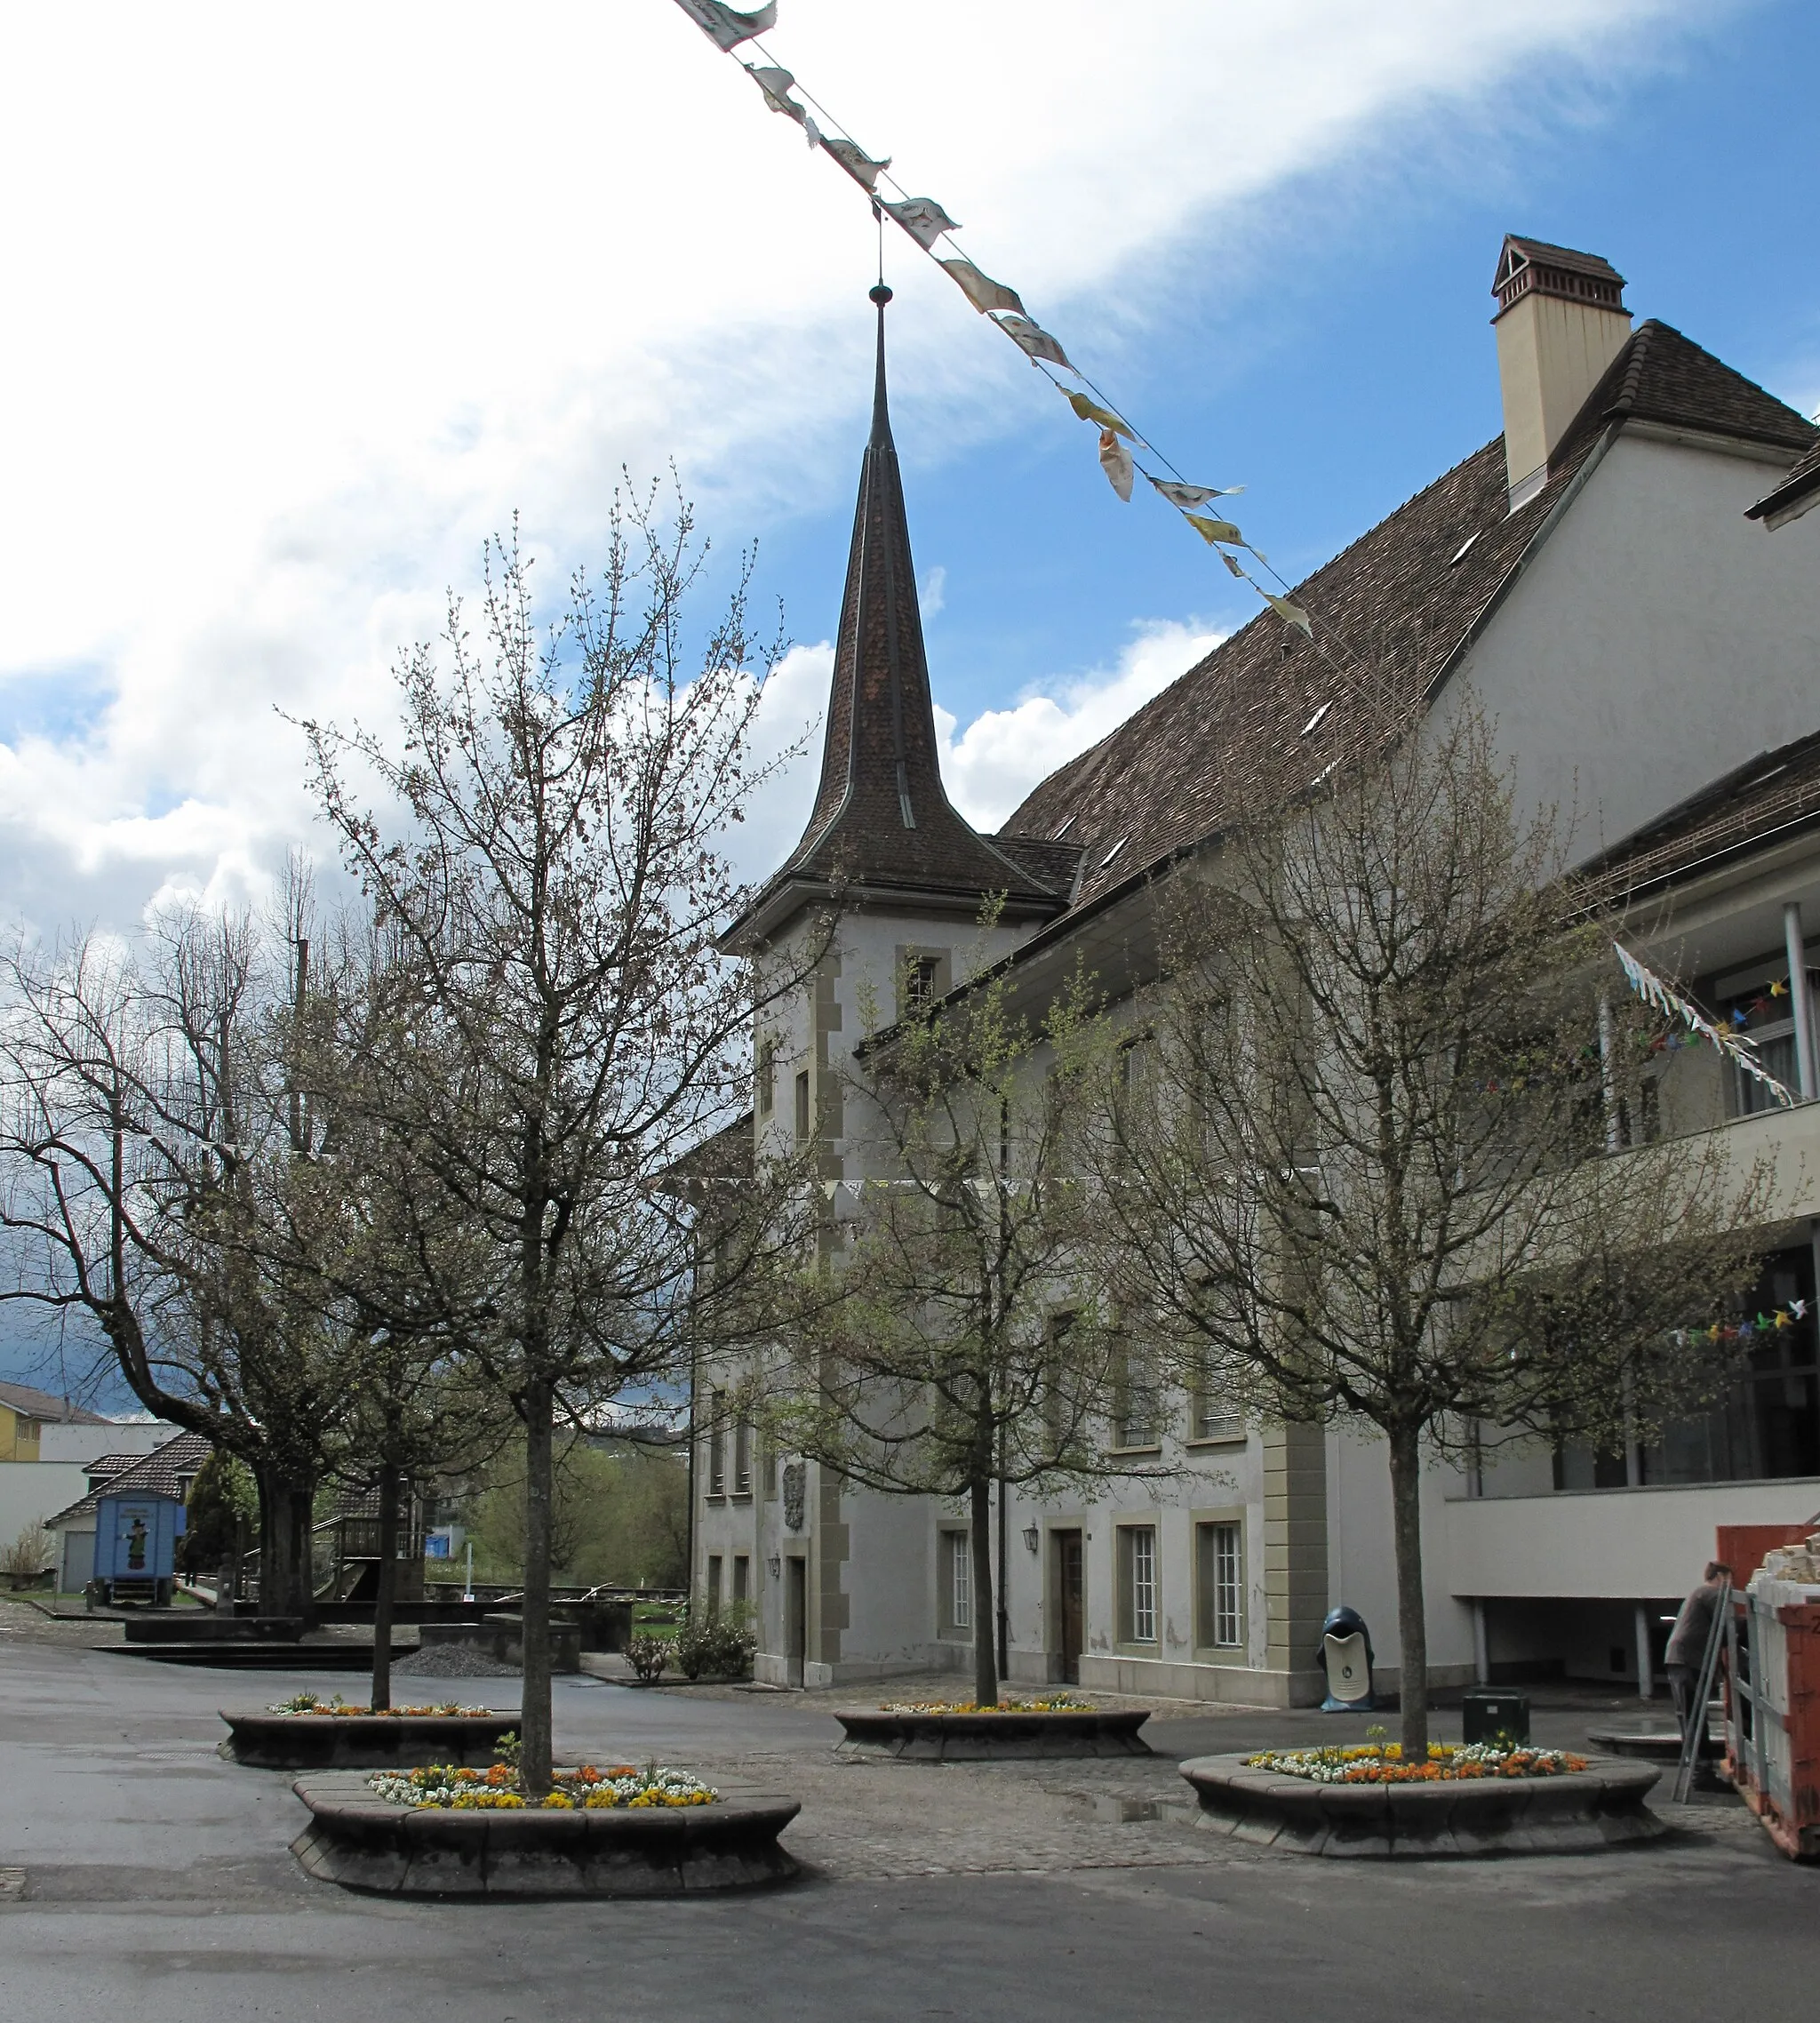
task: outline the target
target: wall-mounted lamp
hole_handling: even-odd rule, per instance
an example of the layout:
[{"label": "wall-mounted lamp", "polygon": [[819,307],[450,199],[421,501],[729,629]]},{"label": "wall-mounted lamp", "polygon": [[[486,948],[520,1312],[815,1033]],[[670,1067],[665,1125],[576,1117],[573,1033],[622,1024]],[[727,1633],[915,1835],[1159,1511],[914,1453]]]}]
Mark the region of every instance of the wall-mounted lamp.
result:
[{"label": "wall-mounted lamp", "polygon": [[1026,1526],[1023,1533],[1024,1541],[1028,1550],[1034,1555],[1039,1550],[1041,1539],[1040,1529],[1036,1524]]}]

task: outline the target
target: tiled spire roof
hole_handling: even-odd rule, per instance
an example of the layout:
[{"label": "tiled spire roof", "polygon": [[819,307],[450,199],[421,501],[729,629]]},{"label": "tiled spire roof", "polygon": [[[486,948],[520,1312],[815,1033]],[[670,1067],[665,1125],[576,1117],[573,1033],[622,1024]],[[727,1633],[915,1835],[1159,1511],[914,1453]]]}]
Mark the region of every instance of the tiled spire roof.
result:
[{"label": "tiled spire roof", "polygon": [[761,919],[779,920],[789,887],[842,885],[862,899],[932,897],[972,910],[987,893],[1003,893],[1011,913],[1058,912],[1067,897],[1032,867],[1028,854],[1005,852],[975,831],[950,804],[942,783],[930,689],[898,462],[887,410],[883,310],[889,290],[874,291],[879,309],[874,403],[870,436],[864,454],[826,721],[821,777],[808,826],[798,845],[733,932],[734,940]]}]

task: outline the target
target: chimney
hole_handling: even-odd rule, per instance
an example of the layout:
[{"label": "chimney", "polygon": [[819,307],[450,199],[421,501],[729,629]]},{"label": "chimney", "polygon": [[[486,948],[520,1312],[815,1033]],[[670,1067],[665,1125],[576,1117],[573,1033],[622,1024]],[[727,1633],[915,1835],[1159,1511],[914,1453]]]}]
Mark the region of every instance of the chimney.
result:
[{"label": "chimney", "polygon": [[1623,301],[1624,278],[1604,259],[1547,244],[1506,236],[1492,290],[1500,305],[1495,317],[1511,512],[1529,502],[1546,484],[1549,461],[1579,409],[1630,336],[1631,316]]}]

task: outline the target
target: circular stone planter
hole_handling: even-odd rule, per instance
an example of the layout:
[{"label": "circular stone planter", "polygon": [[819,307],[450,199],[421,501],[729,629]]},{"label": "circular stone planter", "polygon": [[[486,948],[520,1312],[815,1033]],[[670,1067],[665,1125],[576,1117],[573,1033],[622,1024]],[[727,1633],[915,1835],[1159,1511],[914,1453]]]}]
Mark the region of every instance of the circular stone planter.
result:
[{"label": "circular stone planter", "polygon": [[876,1708],[839,1708],[833,1711],[845,1731],[834,1755],[848,1759],[890,1758],[925,1762],[1042,1758],[1147,1756],[1153,1753],[1137,1731],[1149,1717],[1148,1710],[918,1714],[886,1712]]},{"label": "circular stone planter", "polygon": [[434,1763],[483,1766],[493,1763],[500,1738],[520,1728],[518,1713],[449,1715],[282,1715],[262,1711],[220,1711],[230,1732],[220,1749],[222,1755],[244,1765],[270,1769],[408,1768]]},{"label": "circular stone planter", "polygon": [[1385,1859],[1436,1859],[1589,1851],[1656,1838],[1670,1829],[1643,1803],[1660,1774],[1650,1763],[1595,1759],[1586,1771],[1532,1779],[1477,1779],[1389,1785],[1329,1785],[1247,1767],[1242,1755],[1190,1758],[1180,1772],[1196,1791],[1202,1809],[1198,1826],[1247,1842],[1323,1856]]},{"label": "circular stone planter", "polygon": [[379,1801],[358,1774],[331,1773],[293,1785],[312,1819],[291,1848],[308,1874],[354,1891],[412,1897],[522,1899],[672,1896],[765,1886],[793,1877],[799,1865],[778,1843],[778,1835],[800,1811],[799,1801],[788,1796],[734,1792],[711,1804],[677,1809],[473,1810],[401,1807]]},{"label": "circular stone planter", "polygon": [[1677,1729],[1640,1726],[1612,1726],[1589,1730],[1589,1741],[1613,1755],[1665,1763],[1677,1763],[1680,1753],[1681,1739]]}]

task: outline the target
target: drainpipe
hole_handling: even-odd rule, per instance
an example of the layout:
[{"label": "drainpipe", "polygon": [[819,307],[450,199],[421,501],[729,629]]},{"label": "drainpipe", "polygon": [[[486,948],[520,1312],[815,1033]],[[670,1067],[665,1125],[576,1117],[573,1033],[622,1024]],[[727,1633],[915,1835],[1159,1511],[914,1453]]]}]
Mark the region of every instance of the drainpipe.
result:
[{"label": "drainpipe", "polygon": [[[1614,1058],[1615,1023],[1608,996],[1601,995],[1598,1008],[1598,1020],[1606,1151],[1614,1154],[1623,1149],[1623,1132]],[[1632,1400],[1633,1386],[1628,1368],[1623,1377],[1623,1410],[1622,1430],[1626,1487],[1638,1487],[1642,1477]]]},{"label": "drainpipe", "polygon": [[1635,1607],[1634,1626],[1640,1699],[1648,1700],[1654,1698],[1654,1681],[1648,1606],[1640,1601]]},{"label": "drainpipe", "polygon": [[1799,1093],[1805,1101],[1820,1097],[1820,1081],[1816,1081],[1814,1028],[1807,969],[1801,910],[1799,902],[1790,900],[1783,907],[1785,948],[1790,968],[1790,994],[1796,1043]]},{"label": "drainpipe", "polygon": [[1480,1597],[1472,1603],[1473,1651],[1475,1680],[1479,1686],[1489,1684],[1489,1635],[1485,1601]]}]

